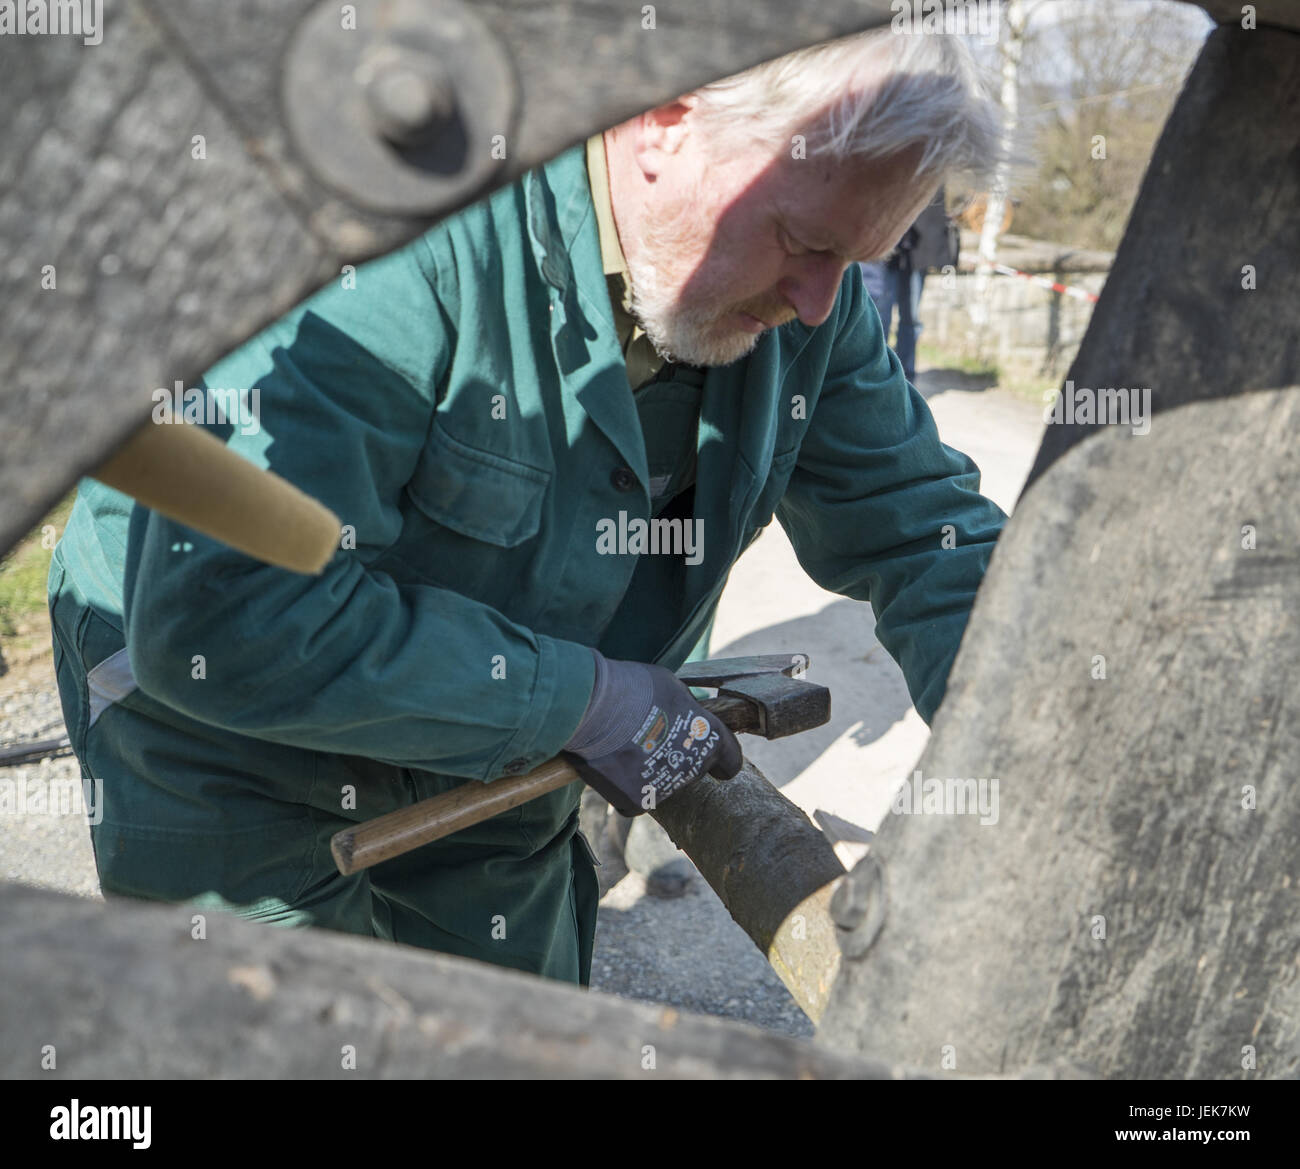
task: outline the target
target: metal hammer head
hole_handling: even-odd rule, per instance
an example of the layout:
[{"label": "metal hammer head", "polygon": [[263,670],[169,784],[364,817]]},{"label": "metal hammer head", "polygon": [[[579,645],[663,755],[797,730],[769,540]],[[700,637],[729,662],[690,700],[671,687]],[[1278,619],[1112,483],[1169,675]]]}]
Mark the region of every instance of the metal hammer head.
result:
[{"label": "metal hammer head", "polygon": [[756,722],[751,731],[769,739],[780,738],[825,724],[830,719],[830,693],[827,688],[792,676],[802,672],[811,661],[807,654],[763,655],[687,663],[677,671],[678,678],[688,686],[717,688],[719,695],[744,700],[753,713]]}]

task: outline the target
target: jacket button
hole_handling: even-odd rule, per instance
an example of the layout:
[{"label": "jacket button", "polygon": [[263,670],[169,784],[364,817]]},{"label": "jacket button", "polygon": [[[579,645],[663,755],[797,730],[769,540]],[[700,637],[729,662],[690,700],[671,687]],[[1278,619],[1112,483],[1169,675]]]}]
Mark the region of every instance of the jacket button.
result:
[{"label": "jacket button", "polygon": [[615,469],[611,475],[611,482],[615,489],[621,492],[629,492],[635,490],[638,485],[638,479],[630,468],[623,466]]},{"label": "jacket button", "polygon": [[518,774],[528,769],[528,760],[523,757],[519,757],[505,764],[504,770],[510,774]]}]

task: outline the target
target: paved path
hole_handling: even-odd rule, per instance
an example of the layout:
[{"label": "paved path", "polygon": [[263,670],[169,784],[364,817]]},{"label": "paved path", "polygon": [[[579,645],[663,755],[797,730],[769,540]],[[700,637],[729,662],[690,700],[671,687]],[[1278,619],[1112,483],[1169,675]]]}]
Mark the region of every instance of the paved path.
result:
[{"label": "paved path", "polygon": [[[901,671],[875,638],[871,607],[823,590],[804,574],[779,523],[774,521],[735,567],[718,612],[711,647],[714,656],[777,652],[807,652],[812,660],[809,678],[832,688],[834,717],[828,726],[777,742],[746,739],[746,753],[785,794],[811,815],[818,806],[874,831],[925,746],[929,730],[913,709]],[[1040,407],[995,388],[974,391],[950,387],[966,385],[970,379],[932,371],[918,376],[944,442],[972,456],[982,473],[981,490],[1010,514],[1039,445],[1043,428]]]}]

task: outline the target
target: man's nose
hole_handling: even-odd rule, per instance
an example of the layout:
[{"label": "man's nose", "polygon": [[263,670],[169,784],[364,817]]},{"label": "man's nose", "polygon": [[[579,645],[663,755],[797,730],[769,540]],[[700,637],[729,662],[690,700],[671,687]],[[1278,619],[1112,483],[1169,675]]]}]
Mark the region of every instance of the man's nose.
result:
[{"label": "man's nose", "polygon": [[816,327],[826,320],[834,305],[847,263],[831,255],[808,254],[797,258],[797,263],[779,284],[777,288],[791,305],[800,321],[808,327]]}]

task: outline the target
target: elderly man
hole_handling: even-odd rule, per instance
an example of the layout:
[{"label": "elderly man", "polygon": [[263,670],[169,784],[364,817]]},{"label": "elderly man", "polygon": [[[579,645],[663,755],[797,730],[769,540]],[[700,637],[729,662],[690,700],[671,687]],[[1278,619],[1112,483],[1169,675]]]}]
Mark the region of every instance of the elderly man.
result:
[{"label": "elderly man", "polygon": [[103,891],[225,909],[255,920],[365,933],[587,984],[598,887],[577,823],[579,791],[564,789],[353,877],[335,872],[327,840],[338,829],[459,785],[527,771],[562,750],[617,808],[634,814],[708,773],[727,778],[740,766],[738,743],[673,676],[705,633],[732,564],[776,514],[815,581],[873,606],[878,638],[900,663],[921,716],[932,717],[1004,515],[979,493],[976,466],[940,442],[930,415],[885,344],[853,262],[885,255],[952,169],[980,169],[995,132],[962,50],[952,38],[872,34],[807,50],[664,105],[570,150],[394,253],[325,288],[213,367],[206,384],[260,389],[260,430],[214,428],[234,448],[315,494],[344,519],[342,546],[318,579],[262,565],[87,480],[53,560],[50,583],[57,674],[69,732],[85,773],[103,782],[102,821],[91,829]]}]

